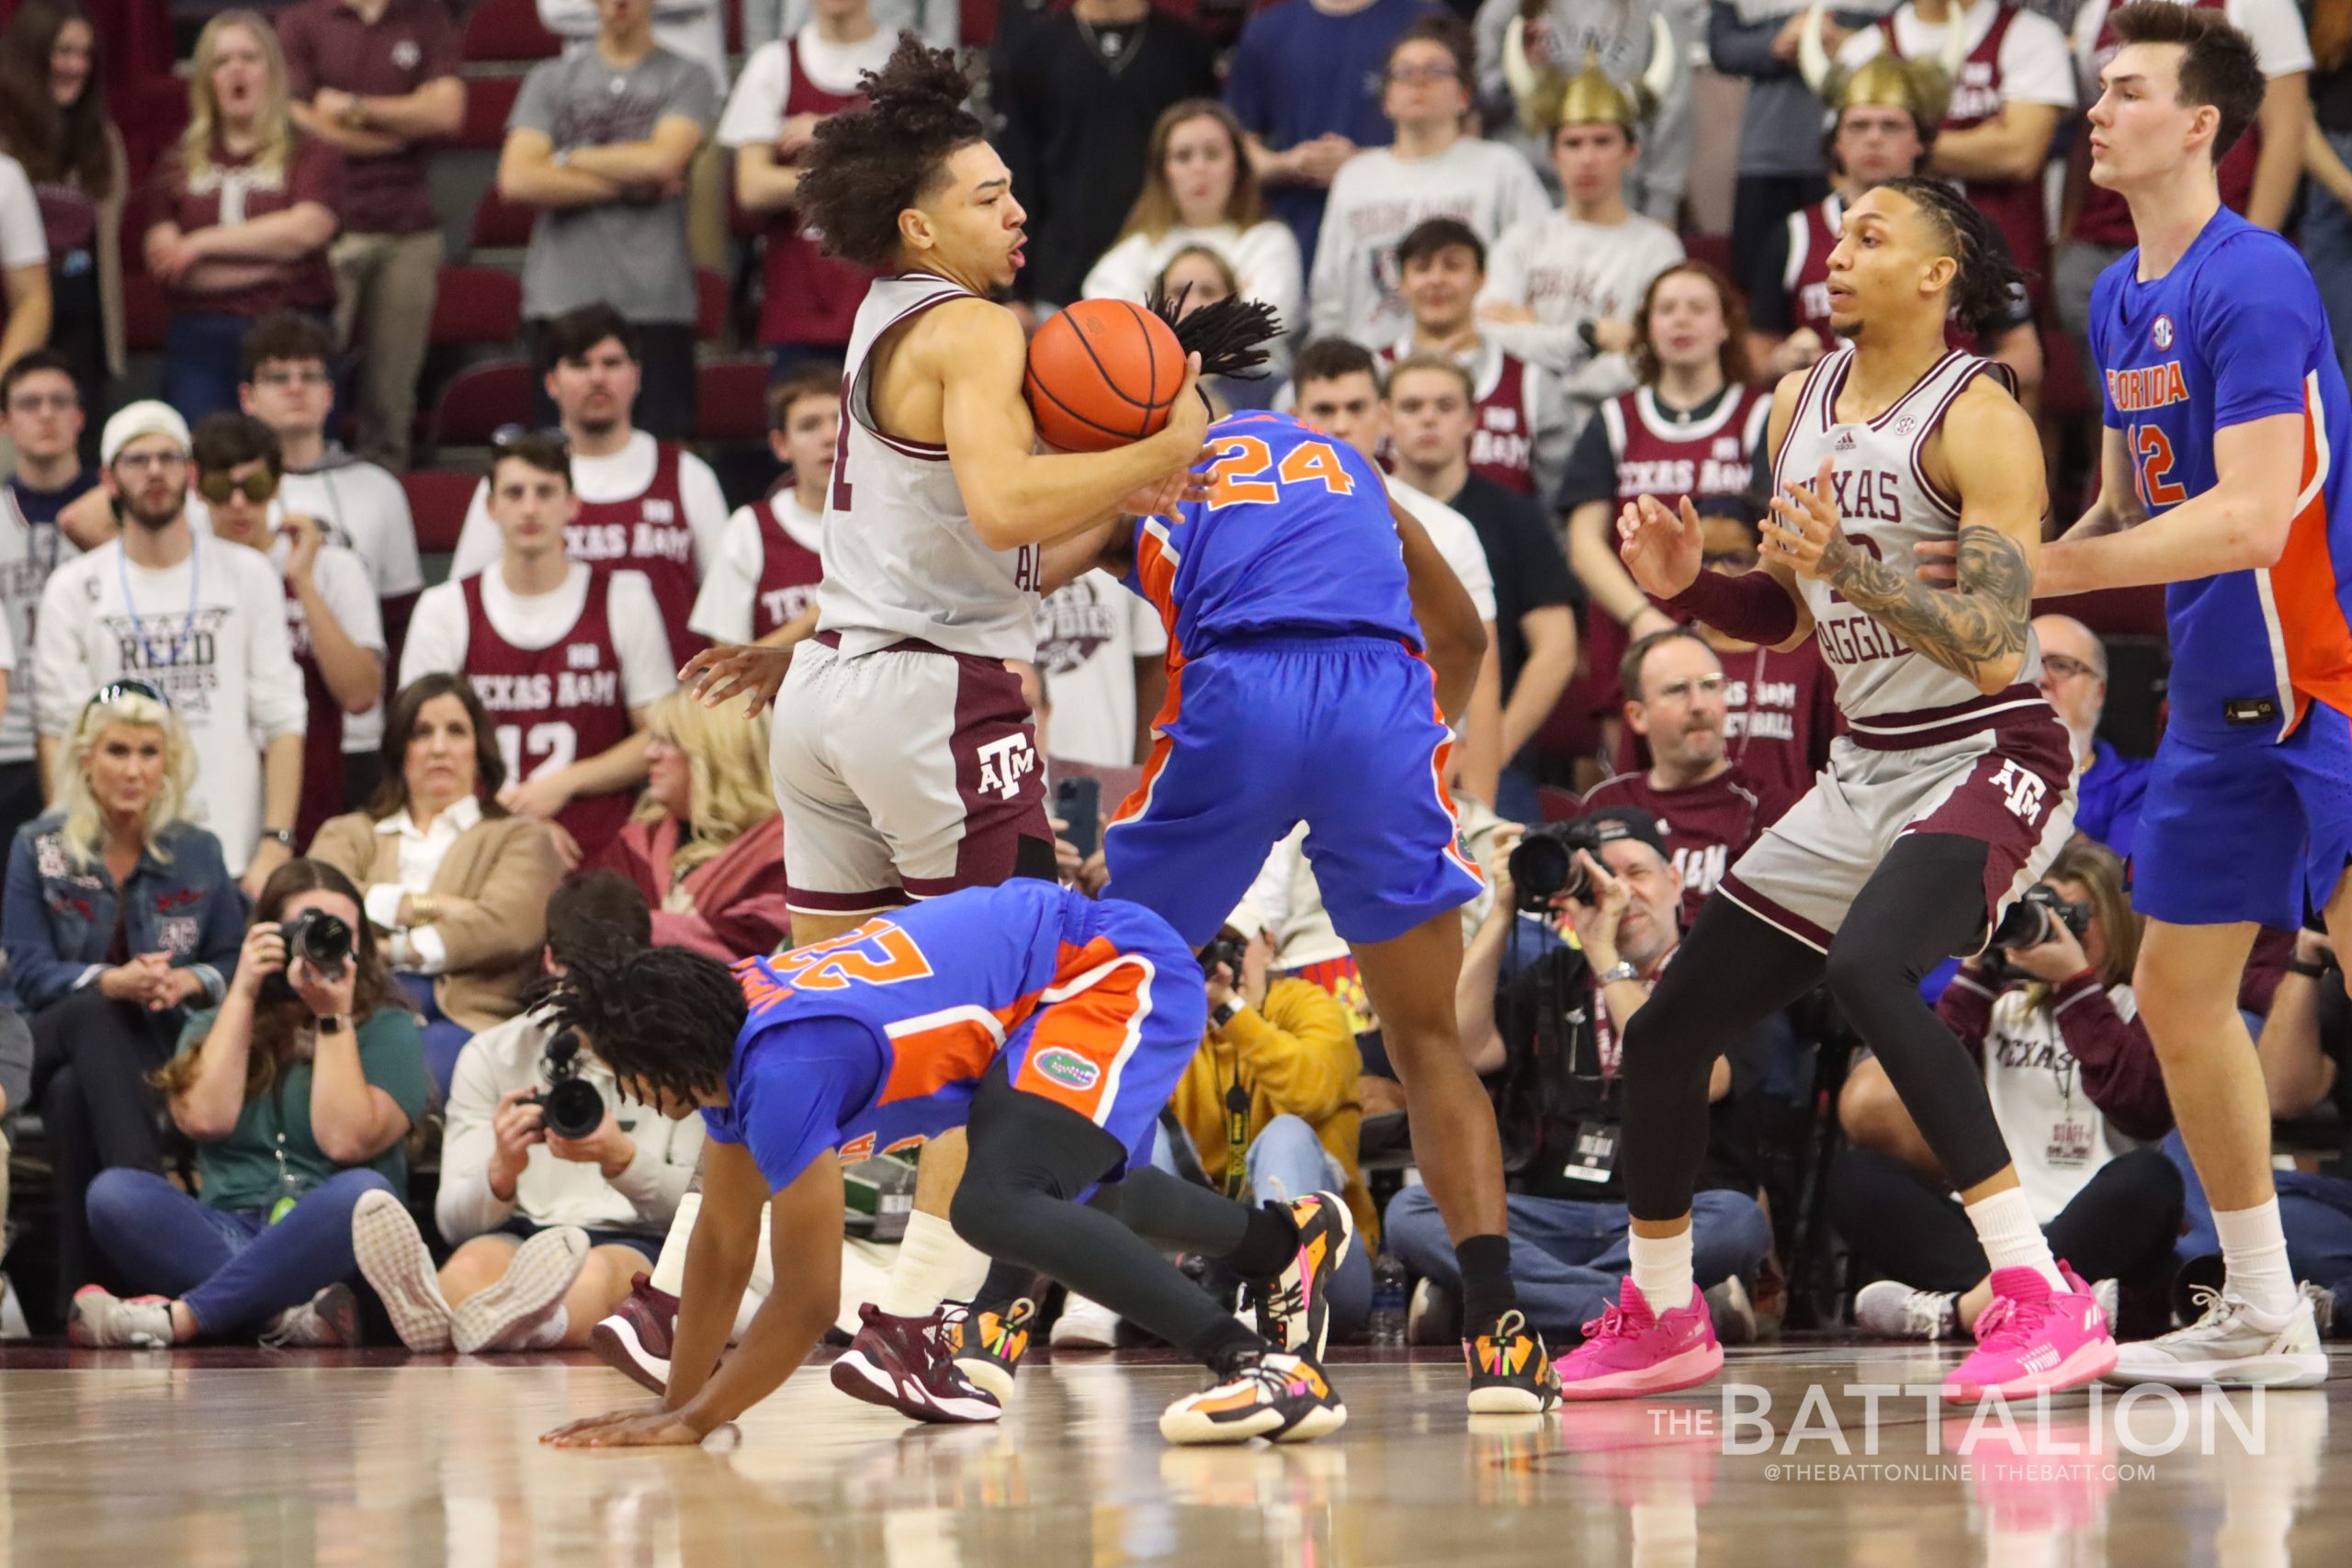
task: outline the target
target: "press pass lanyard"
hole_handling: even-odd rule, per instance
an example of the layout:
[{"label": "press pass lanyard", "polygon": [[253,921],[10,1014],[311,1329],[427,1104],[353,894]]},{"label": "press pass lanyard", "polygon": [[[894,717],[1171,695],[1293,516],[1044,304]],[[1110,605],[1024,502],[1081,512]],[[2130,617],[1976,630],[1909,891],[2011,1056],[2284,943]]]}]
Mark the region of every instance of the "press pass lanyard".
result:
[{"label": "press pass lanyard", "polygon": [[1224,1189],[1226,1196],[1238,1199],[1247,1183],[1246,1157],[1249,1134],[1250,1095],[1242,1086],[1237,1055],[1234,1077],[1226,1087],[1223,1098],[1227,1144]]},{"label": "press pass lanyard", "polygon": [[144,668],[175,667],[191,638],[200,602],[200,548],[196,535],[191,532],[189,558],[190,584],[188,603],[180,637],[172,646],[172,657],[168,660],[158,659],[131,592],[125,552],[119,547],[117,559],[119,592],[138,637]]}]

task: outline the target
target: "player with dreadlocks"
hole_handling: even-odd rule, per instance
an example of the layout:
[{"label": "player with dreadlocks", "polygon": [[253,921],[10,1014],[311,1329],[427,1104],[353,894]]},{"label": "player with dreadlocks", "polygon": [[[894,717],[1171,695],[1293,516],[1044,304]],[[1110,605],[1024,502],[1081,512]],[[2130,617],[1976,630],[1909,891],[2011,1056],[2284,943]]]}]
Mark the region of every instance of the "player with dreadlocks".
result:
[{"label": "player with dreadlocks", "polygon": [[[1102,454],[1040,454],[1022,390],[1027,344],[1015,314],[994,301],[1021,266],[1024,212],[980,123],[964,106],[970,87],[953,56],[908,37],[862,85],[864,106],[827,118],[805,158],[797,205],[833,254],[881,272],[858,311],[845,359],[840,434],[824,523],[817,634],[794,649],[718,649],[701,655],[686,672],[711,703],[748,687],[757,707],[790,681],[772,729],[771,761],[784,821],[788,903],[796,945],[823,942],[881,909],[1018,876],[1054,878],[1055,860],[1031,716],[1008,661],[1035,660],[1036,609],[1057,544],[1119,513],[1169,506],[1187,491],[1207,423],[1196,358],[1164,429],[1146,441]],[[921,1420],[951,1419],[989,1402],[954,1373],[945,1339],[924,1330],[943,1299],[967,1299],[987,1268],[943,1218],[960,1168],[960,1135],[927,1151],[910,1226],[882,1300],[866,1305],[857,1339],[831,1371],[839,1387]],[[1231,315],[1221,351],[1250,346]]]},{"label": "player with dreadlocks", "polygon": [[[560,1446],[693,1444],[772,1393],[798,1367],[832,1320],[838,1304],[844,1158],[908,1146],[968,1123],[968,1161],[952,1206],[955,1227],[986,1250],[1100,1301],[1212,1367],[1215,1386],[1170,1404],[1159,1425],[1179,1444],[1308,1439],[1340,1428],[1346,1412],[1317,1365],[1328,1326],[1326,1288],[1351,1244],[1348,1207],[1330,1192],[1252,1209],[1148,1167],[1157,1117],[1204,1038],[1205,1002],[1201,967],[1165,921],[1143,908],[1020,878],[998,888],[965,890],[867,923],[834,941],[729,967],[684,949],[659,948],[567,974],[549,1002],[555,1020],[609,1066],[625,1091],[672,1117],[699,1109],[709,1134],[702,1211],[691,1240],[666,1393],[658,1408],[593,1416],[548,1435]],[[1216,1258],[1261,1288],[1258,1328],[1246,1327],[1160,1254],[1159,1245]],[[767,1211],[776,1281],[735,1349],[720,1358],[753,1262]]]},{"label": "player with dreadlocks", "polygon": [[[1942,1385],[1948,1399],[2027,1395],[2088,1382],[2113,1366],[2118,1351],[2092,1291],[2052,1257],[2018,1180],[1975,1063],[1919,997],[1920,977],[1947,955],[2040,941],[2005,928],[2002,917],[2070,837],[2073,817],[2070,740],[2036,685],[2041,659],[2030,626],[2031,580],[2047,502],[2034,428],[1991,362],[1945,347],[1948,314],[1974,329],[2001,309],[2014,275],[1986,218],[1942,181],[1905,177],[1879,186],[1848,208],[1827,275],[1831,326],[1848,345],[1779,383],[1769,426],[1774,488],[1759,568],[1736,578],[1702,570],[1701,524],[1687,497],[1677,513],[1648,497],[1620,517],[1621,554],[1635,581],[1673,612],[1752,642],[1786,647],[1812,636],[1835,672],[1847,728],[1819,781],[1726,874],[1623,1041],[1623,1176],[1632,1221],[1631,1277],[1561,1373],[1570,1398],[1621,1397],[1691,1386],[1719,1371],[1723,1356],[1691,1273],[1690,1201],[1704,1148],[1707,1082],[1713,1061],[1762,1019],[1823,980],[1878,1056],[1964,1202],[1989,1265],[1992,1303],[1973,1324],[1977,1347]],[[1956,545],[1956,587],[1923,582],[1916,546]]]}]

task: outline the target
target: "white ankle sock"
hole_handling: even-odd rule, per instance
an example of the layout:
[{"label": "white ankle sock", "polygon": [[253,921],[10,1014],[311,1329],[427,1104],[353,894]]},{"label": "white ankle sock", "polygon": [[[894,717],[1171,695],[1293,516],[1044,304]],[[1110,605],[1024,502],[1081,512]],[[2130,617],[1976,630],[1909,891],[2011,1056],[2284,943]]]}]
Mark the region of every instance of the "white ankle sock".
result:
[{"label": "white ankle sock", "polygon": [[[947,1220],[917,1211],[911,1213],[886,1290],[876,1306],[887,1314],[903,1317],[927,1316],[947,1299],[967,1300],[977,1291],[989,1265],[986,1258],[957,1236]],[[974,1278],[974,1259],[978,1259],[978,1278]]]},{"label": "white ankle sock", "polygon": [[1655,1314],[1688,1308],[1694,1287],[1692,1232],[1688,1226],[1680,1234],[1667,1237],[1645,1237],[1637,1233],[1628,1235],[1632,1278]]},{"label": "white ankle sock", "polygon": [[1992,1270],[2012,1268],[2029,1268],[2040,1274],[2053,1292],[2065,1292],[2072,1289],[2059,1273],[2045,1237],[2021,1189],[2014,1188],[1967,1205],[1964,1211],[1973,1226]]},{"label": "white ankle sock", "polygon": [[568,1307],[559,1303],[552,1314],[525,1333],[514,1342],[514,1348],[523,1351],[535,1351],[551,1349],[559,1347],[569,1327]]},{"label": "white ankle sock", "polygon": [[2213,1211],[2213,1220],[2224,1259],[2228,1291],[2252,1307],[2266,1321],[2282,1321],[2296,1308],[2297,1288],[2288,1255],[2276,1196],[2258,1207],[2238,1211]]}]

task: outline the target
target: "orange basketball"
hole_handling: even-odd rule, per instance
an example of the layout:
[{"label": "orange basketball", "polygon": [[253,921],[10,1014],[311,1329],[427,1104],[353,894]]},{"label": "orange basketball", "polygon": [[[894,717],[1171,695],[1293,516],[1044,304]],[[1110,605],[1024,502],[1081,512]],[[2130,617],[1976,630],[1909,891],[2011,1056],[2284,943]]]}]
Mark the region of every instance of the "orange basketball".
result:
[{"label": "orange basketball", "polygon": [[1147,438],[1161,429],[1184,380],[1186,355],[1172,329],[1157,315],[1134,303],[1110,299],[1084,299],[1070,306],[1047,321],[1030,342],[1023,389],[1039,434],[1051,445],[1068,451],[1102,452]]}]

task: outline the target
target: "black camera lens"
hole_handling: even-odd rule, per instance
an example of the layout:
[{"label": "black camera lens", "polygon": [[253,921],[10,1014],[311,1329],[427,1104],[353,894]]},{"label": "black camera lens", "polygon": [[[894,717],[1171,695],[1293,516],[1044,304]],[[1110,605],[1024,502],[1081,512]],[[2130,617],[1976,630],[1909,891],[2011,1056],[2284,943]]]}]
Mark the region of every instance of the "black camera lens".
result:
[{"label": "black camera lens", "polygon": [[1511,848],[1507,865],[1521,909],[1542,911],[1556,897],[1564,896],[1574,900],[1589,900],[1591,881],[1577,856],[1580,850],[1598,858],[1601,841],[1597,826],[1589,820],[1581,819],[1532,829]]},{"label": "black camera lens", "polygon": [[605,1108],[603,1097],[594,1085],[578,1077],[570,1077],[551,1085],[539,1098],[545,1128],[553,1136],[572,1140],[583,1139],[594,1134],[605,1121]]},{"label": "black camera lens", "polygon": [[287,947],[289,962],[296,957],[305,959],[313,968],[329,971],[338,969],[351,958],[354,949],[354,933],[349,924],[334,915],[315,908],[303,911],[281,923],[280,932]]}]

